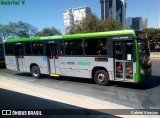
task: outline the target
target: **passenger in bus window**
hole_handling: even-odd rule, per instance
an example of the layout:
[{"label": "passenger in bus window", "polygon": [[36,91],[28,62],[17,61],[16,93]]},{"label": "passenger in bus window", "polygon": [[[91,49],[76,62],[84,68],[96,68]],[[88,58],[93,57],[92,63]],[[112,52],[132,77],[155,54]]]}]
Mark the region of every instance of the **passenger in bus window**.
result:
[{"label": "passenger in bus window", "polygon": [[101,49],[97,50],[96,54],[99,55],[101,55],[101,50],[99,50]]}]

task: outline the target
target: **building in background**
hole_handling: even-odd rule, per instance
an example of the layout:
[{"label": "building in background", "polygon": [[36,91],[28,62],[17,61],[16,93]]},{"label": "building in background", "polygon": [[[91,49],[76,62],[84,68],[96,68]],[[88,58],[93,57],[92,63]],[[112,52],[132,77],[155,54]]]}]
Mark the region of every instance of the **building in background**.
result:
[{"label": "building in background", "polygon": [[140,30],[141,32],[142,28],[142,17],[128,17],[126,22],[126,26],[131,29],[138,30]]},{"label": "building in background", "polygon": [[125,0],[100,0],[101,6],[101,19],[104,20],[109,18],[114,19],[118,21],[122,22],[122,23],[125,27],[126,22],[125,24],[126,18],[126,4]]},{"label": "building in background", "polygon": [[69,28],[74,26],[74,19],[72,9],[70,9],[72,8],[68,9],[63,12],[64,24],[65,28],[65,32],[67,32],[68,29],[69,31]]},{"label": "building in background", "polygon": [[64,21],[65,31],[67,34],[69,32],[70,28],[77,24],[78,24],[85,18],[88,13],[91,13],[91,9],[88,7],[83,6],[83,7],[76,8],[72,9],[73,8],[68,9],[63,12]]},{"label": "building in background", "polygon": [[148,27],[148,20],[146,19],[142,19],[142,30]]},{"label": "building in background", "polygon": [[74,20],[73,15],[71,7],[70,9],[68,9],[63,12],[64,24],[65,28],[68,28],[73,26],[74,24]]}]

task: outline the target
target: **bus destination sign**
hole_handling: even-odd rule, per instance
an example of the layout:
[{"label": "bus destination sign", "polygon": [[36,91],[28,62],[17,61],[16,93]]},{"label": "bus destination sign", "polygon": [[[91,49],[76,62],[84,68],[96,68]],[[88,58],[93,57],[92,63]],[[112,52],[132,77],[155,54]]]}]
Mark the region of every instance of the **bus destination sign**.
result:
[{"label": "bus destination sign", "polygon": [[112,37],[112,40],[131,40],[132,38],[132,37],[128,35],[129,36],[120,36]]}]

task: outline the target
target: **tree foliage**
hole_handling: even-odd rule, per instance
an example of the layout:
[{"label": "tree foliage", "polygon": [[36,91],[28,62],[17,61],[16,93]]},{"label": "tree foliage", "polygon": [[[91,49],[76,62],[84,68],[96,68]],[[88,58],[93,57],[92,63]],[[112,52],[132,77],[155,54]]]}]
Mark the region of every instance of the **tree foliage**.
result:
[{"label": "tree foliage", "polygon": [[27,37],[25,38],[36,36],[37,32],[37,28],[31,25],[32,24],[25,23],[21,21],[17,22],[18,23],[14,22],[10,22],[9,24],[5,25],[0,25],[0,39],[3,40],[11,38],[20,38]]},{"label": "tree foliage", "polygon": [[102,21],[101,20],[103,31],[108,31],[121,30],[123,29],[123,27],[122,23],[113,19],[107,19]]},{"label": "tree foliage", "polygon": [[5,34],[4,27],[1,23],[0,26],[0,41],[4,40],[6,35]]},{"label": "tree foliage", "polygon": [[143,30],[147,35],[150,41],[150,46],[151,50],[154,50],[156,46],[160,46],[160,29],[154,28],[147,28]]},{"label": "tree foliage", "polygon": [[45,28],[41,31],[36,34],[39,36],[47,36],[60,35],[61,34],[60,31],[53,27],[51,28]]},{"label": "tree foliage", "polygon": [[119,30],[123,28],[121,23],[115,20],[111,19],[104,20],[100,20],[97,16],[91,13],[92,14],[87,14],[87,16],[80,22],[75,24],[74,26],[70,27],[70,29],[68,33],[70,34],[79,33],[93,32],[108,31]]}]

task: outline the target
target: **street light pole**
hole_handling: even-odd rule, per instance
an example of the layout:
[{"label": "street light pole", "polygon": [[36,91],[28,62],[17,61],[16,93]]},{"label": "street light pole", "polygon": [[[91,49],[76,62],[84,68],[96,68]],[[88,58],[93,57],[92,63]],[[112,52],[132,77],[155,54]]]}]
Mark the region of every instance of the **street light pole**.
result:
[{"label": "street light pole", "polygon": [[104,0],[104,19],[102,20],[105,20],[106,16],[106,0]]},{"label": "street light pole", "polygon": [[158,28],[160,29],[160,14],[159,16],[159,20],[158,18],[159,26]]},{"label": "street light pole", "polygon": [[148,20],[149,21],[148,17],[149,9],[147,7],[147,25],[149,24]]}]

